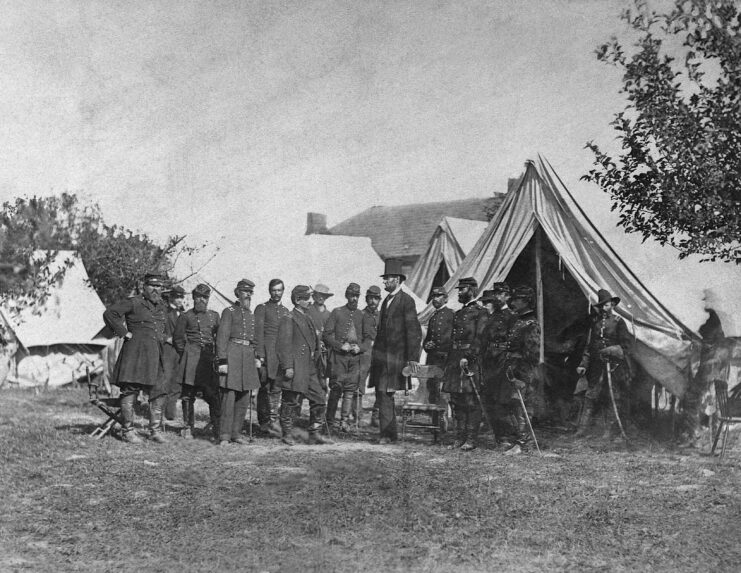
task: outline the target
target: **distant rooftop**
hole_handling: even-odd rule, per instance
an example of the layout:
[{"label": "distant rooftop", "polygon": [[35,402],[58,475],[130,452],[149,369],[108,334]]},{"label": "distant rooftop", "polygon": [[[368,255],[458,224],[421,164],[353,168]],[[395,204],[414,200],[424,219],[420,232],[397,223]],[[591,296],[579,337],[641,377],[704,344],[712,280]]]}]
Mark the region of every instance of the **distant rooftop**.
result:
[{"label": "distant rooftop", "polygon": [[328,229],[327,233],[335,235],[363,236],[371,238],[373,247],[382,259],[418,257],[426,250],[429,240],[443,216],[483,221],[488,220],[487,210],[496,209],[504,199],[503,193],[488,197],[429,203],[419,203],[397,206],[375,206],[365,210]]}]

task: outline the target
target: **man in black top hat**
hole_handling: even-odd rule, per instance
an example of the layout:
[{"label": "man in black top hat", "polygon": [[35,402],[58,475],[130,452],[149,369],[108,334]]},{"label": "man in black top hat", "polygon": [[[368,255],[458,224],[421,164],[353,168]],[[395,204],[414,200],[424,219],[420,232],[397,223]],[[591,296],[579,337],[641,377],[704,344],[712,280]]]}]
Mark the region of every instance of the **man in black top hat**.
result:
[{"label": "man in black top hat", "polygon": [[219,440],[219,418],[220,406],[218,376],[214,370],[216,336],[220,319],[218,313],[207,308],[211,290],[206,284],[198,284],[192,291],[193,307],[181,315],[177,321],[173,341],[174,345],[180,356],[178,371],[178,380],[182,384],[181,397],[184,425],[182,436],[186,439],[192,439],[195,420],[195,399],[199,392],[208,405],[214,440]]},{"label": "man in black top hat", "polygon": [[408,389],[407,381],[401,371],[407,364],[414,374],[418,371],[422,334],[413,298],[402,290],[402,284],[406,277],[402,269],[402,261],[390,259],[385,262],[385,270],[382,276],[385,290],[388,294],[381,307],[376,338],[373,347],[369,387],[375,388],[377,402],[379,410],[380,444],[386,444],[396,441],[398,436],[394,400],[394,393],[399,390]]},{"label": "man in black top hat", "polygon": [[[593,413],[598,407],[611,408],[609,393],[607,369],[609,369],[615,401],[619,412],[626,412],[625,401],[631,378],[630,364],[627,358],[633,342],[624,320],[613,311],[619,303],[621,298],[612,296],[606,289],[600,289],[597,294],[597,301],[593,306],[597,312],[590,326],[587,344],[580,365],[577,369],[578,375],[586,375],[588,386],[585,396],[585,400],[576,435],[583,436],[588,429]],[[606,437],[610,437],[615,429],[616,422],[611,411],[608,415],[613,422],[606,429]]]},{"label": "man in black top hat", "polygon": [[124,339],[112,376],[112,383],[119,386],[121,412],[123,420],[123,441],[130,443],[138,443],[142,441],[134,432],[134,405],[138,393],[142,391],[149,396],[149,415],[150,439],[157,442],[163,442],[162,427],[162,408],[167,391],[163,360],[163,346],[167,337],[166,328],[165,304],[161,296],[164,284],[164,276],[154,273],[149,273],[144,276],[142,294],[121,301],[109,307],[103,314],[104,323],[111,328],[116,335]]},{"label": "man in black top hat", "polygon": [[327,420],[332,425],[336,423],[335,418],[338,403],[342,397],[340,431],[350,432],[349,419],[360,381],[360,356],[370,350],[372,338],[363,319],[363,313],[358,307],[358,302],[361,291],[359,284],[349,283],[345,293],[347,304],[332,311],[323,328],[323,340],[329,351],[330,367],[330,391],[327,409]]},{"label": "man in black top hat", "polygon": [[482,411],[477,396],[481,381],[480,377],[479,346],[481,333],[486,322],[486,312],[475,302],[478,286],[477,280],[471,276],[459,280],[457,288],[459,301],[464,306],[455,313],[452,326],[451,347],[446,363],[444,380],[442,390],[449,393],[457,431],[456,439],[450,448],[461,448],[464,452],[475,449],[481,421]]}]

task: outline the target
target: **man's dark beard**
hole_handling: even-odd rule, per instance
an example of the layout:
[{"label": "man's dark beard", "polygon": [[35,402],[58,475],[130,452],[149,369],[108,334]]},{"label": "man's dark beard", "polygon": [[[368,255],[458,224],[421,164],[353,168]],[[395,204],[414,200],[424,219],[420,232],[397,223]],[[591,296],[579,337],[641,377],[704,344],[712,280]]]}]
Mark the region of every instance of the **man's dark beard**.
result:
[{"label": "man's dark beard", "polygon": [[195,301],[194,304],[194,310],[198,312],[204,312],[207,308],[207,302],[203,301]]},{"label": "man's dark beard", "polygon": [[464,292],[460,292],[458,295],[458,299],[460,303],[465,304],[466,304],[472,300],[473,296],[471,293],[467,292],[463,293]]},{"label": "man's dark beard", "polygon": [[357,301],[355,302],[348,302],[347,305],[348,309],[351,310],[356,310],[358,306],[358,302]]},{"label": "man's dark beard", "polygon": [[162,298],[159,292],[155,291],[154,291],[150,293],[145,290],[144,293],[144,297],[151,302],[156,303],[162,302]]}]

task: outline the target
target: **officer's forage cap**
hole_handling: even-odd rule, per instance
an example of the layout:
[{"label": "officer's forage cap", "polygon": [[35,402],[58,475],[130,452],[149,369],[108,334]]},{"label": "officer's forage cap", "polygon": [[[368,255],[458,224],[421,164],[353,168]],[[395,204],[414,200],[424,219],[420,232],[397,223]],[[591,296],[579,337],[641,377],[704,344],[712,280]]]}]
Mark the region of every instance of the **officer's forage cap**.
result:
[{"label": "officer's forage cap", "polygon": [[593,305],[598,307],[603,305],[607,302],[611,302],[615,305],[619,304],[621,299],[618,297],[613,297],[610,292],[605,289],[599,289],[597,295],[597,302]]},{"label": "officer's forage cap", "polygon": [[477,280],[473,277],[460,278],[456,288],[462,288],[469,287],[478,288]]},{"label": "officer's forage cap", "polygon": [[387,259],[385,262],[385,266],[384,273],[380,276],[384,277],[391,276],[399,276],[402,280],[406,280],[406,276],[403,271],[403,261],[396,259]]},{"label": "officer's forage cap", "polygon": [[355,295],[360,296],[361,292],[360,286],[356,283],[350,283],[347,287],[345,293],[347,295]]},{"label": "officer's forage cap", "polygon": [[210,297],[211,291],[210,287],[205,284],[199,284],[192,290],[192,296]]},{"label": "officer's forage cap", "polygon": [[440,287],[434,287],[431,292],[430,296],[433,297],[443,295],[447,295],[447,293],[444,288],[445,287],[438,286]]},{"label": "officer's forage cap", "polygon": [[144,284],[152,286],[160,286],[160,287],[164,286],[164,281],[165,277],[161,274],[157,273],[147,273],[144,277]]},{"label": "officer's forage cap", "polygon": [[237,284],[235,291],[240,292],[238,291],[249,292],[254,292],[255,283],[248,279],[242,278]]},{"label": "officer's forage cap", "polygon": [[170,298],[184,297],[186,293],[184,288],[182,286],[178,285],[173,285],[167,292]]},{"label": "officer's forage cap", "polygon": [[491,291],[497,293],[511,293],[511,289],[509,285],[505,282],[494,282],[491,288]]},{"label": "officer's forage cap", "polygon": [[534,298],[534,289],[530,287],[526,286],[518,286],[512,289],[511,296],[512,299],[522,299],[527,300],[531,302]]},{"label": "officer's forage cap", "polygon": [[323,284],[319,283],[320,284],[317,284],[313,290],[314,293],[320,294],[328,298],[334,295],[331,291],[329,287]]},{"label": "officer's forage cap", "polygon": [[496,297],[497,291],[493,290],[485,290],[480,298],[480,300],[484,303],[490,302],[494,302],[496,301]]},{"label": "officer's forage cap", "polygon": [[312,292],[312,290],[309,286],[305,285],[296,285],[292,290],[292,298],[297,300],[300,299],[309,299]]},{"label": "officer's forage cap", "polygon": [[367,289],[366,293],[366,297],[375,297],[380,299],[381,297],[381,292],[380,287],[376,286],[377,285],[372,285]]}]

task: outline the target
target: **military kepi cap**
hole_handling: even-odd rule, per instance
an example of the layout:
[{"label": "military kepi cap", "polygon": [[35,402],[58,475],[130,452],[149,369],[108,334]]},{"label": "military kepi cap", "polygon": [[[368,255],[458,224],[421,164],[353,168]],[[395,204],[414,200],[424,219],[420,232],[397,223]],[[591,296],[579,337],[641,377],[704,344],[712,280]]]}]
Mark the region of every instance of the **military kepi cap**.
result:
[{"label": "military kepi cap", "polygon": [[144,284],[152,286],[164,286],[164,275],[157,273],[147,273],[144,277]]},{"label": "military kepi cap", "polygon": [[485,303],[488,302],[495,302],[496,300],[496,295],[498,291],[492,290],[485,290],[482,294],[480,298],[481,302]]},{"label": "military kepi cap", "polygon": [[505,282],[495,282],[491,287],[491,292],[498,293],[510,293],[511,289],[509,285]]},{"label": "military kepi cap", "polygon": [[329,297],[334,296],[334,293],[332,293],[329,287],[323,284],[319,283],[314,287],[313,292],[316,293],[320,294],[328,298]]},{"label": "military kepi cap", "polygon": [[305,285],[296,285],[292,290],[292,299],[307,299],[310,297],[312,290],[309,286]]},{"label": "military kepi cap", "polygon": [[206,298],[210,297],[211,291],[210,287],[205,284],[199,284],[192,290],[192,295],[193,297],[197,296],[206,297]]},{"label": "military kepi cap", "polygon": [[347,287],[345,293],[347,295],[355,295],[359,296],[361,294],[361,290],[360,286],[356,283],[351,282]]},{"label": "military kepi cap", "polygon": [[597,295],[597,301],[593,306],[601,306],[607,302],[611,302],[615,305],[619,304],[621,299],[618,297],[613,297],[610,292],[605,289],[599,289]]},{"label": "military kepi cap", "polygon": [[431,291],[430,296],[430,298],[437,296],[443,295],[447,295],[447,293],[444,288],[445,287],[439,286],[438,287],[434,287]]},{"label": "military kepi cap", "polygon": [[403,271],[403,261],[396,259],[387,259],[385,262],[385,266],[384,273],[380,276],[384,277],[389,276],[400,276],[402,280],[406,280],[406,276]]},{"label": "military kepi cap", "polygon": [[473,277],[460,278],[456,288],[462,288],[467,287],[478,288],[477,280]]},{"label": "military kepi cap", "polygon": [[250,292],[254,292],[255,283],[248,279],[241,279],[237,284],[235,292],[241,291]]},{"label": "military kepi cap", "polygon": [[529,301],[532,301],[534,297],[534,289],[530,287],[526,286],[518,286],[512,289],[511,296],[512,299],[525,299]]},{"label": "military kepi cap", "polygon": [[377,285],[372,285],[367,289],[366,293],[366,297],[375,297],[380,299],[381,297],[381,292],[380,287],[376,286]]},{"label": "military kepi cap", "polygon": [[180,285],[173,285],[167,292],[168,296],[172,297],[170,298],[184,297],[186,293],[184,288]]}]

